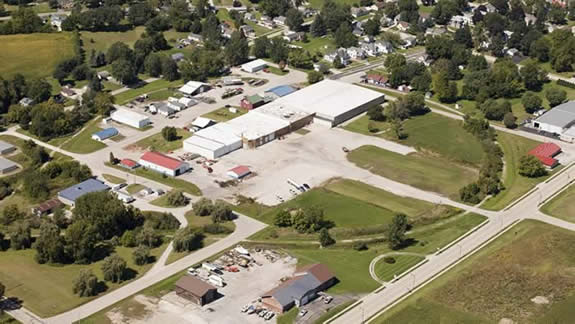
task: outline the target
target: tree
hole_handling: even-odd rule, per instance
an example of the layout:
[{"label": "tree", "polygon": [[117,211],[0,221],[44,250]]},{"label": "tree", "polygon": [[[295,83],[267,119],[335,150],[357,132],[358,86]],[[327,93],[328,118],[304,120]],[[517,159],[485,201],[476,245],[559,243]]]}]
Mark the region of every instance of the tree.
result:
[{"label": "tree", "polygon": [[157,247],[162,244],[162,236],[158,233],[156,233],[152,227],[148,226],[144,226],[142,230],[140,230],[136,236],[136,243],[141,246],[145,246],[150,248],[154,248]]},{"label": "tree", "polygon": [[511,105],[509,101],[501,100],[497,100],[489,99],[480,105],[480,109],[484,112],[486,119],[491,120],[496,120],[501,121],[507,113],[511,112]]},{"label": "tree", "polygon": [[214,205],[211,215],[213,223],[220,223],[234,219],[233,218],[233,213],[230,207],[224,202],[220,200],[218,200]]},{"label": "tree", "polygon": [[164,56],[161,60],[161,68],[163,79],[167,80],[168,81],[173,81],[177,80],[180,76],[178,71],[178,67],[175,61],[170,57]]},{"label": "tree", "polygon": [[445,103],[449,103],[453,102],[457,100],[457,86],[453,81],[449,81],[445,73],[438,73],[433,76],[433,89],[436,94],[441,102]]},{"label": "tree", "polygon": [[31,231],[30,224],[26,222],[20,222],[14,228],[10,235],[11,239],[10,240],[10,245],[12,249],[16,250],[20,250],[30,248],[32,240],[31,235]]},{"label": "tree", "polygon": [[213,203],[210,199],[204,198],[202,198],[196,202],[192,204],[192,209],[195,215],[200,216],[207,216],[211,214],[214,208]]},{"label": "tree", "polygon": [[470,71],[478,71],[485,70],[489,68],[488,62],[487,61],[483,55],[471,55],[468,61],[467,69]]},{"label": "tree", "polygon": [[467,24],[463,27],[458,29],[455,34],[454,37],[455,42],[456,42],[463,45],[467,48],[472,48],[473,46],[473,40],[470,28]]},{"label": "tree", "polygon": [[112,254],[104,259],[101,268],[105,281],[110,281],[114,283],[122,282],[126,276],[127,264],[125,260],[121,258],[118,254]]},{"label": "tree", "polygon": [[19,220],[23,220],[25,217],[25,213],[21,212],[16,204],[7,204],[2,211],[2,213],[0,219],[0,223],[3,225],[10,225],[15,222]]},{"label": "tree", "polygon": [[291,8],[291,0],[261,0],[259,3],[259,10],[270,17],[285,16],[287,11]]},{"label": "tree", "polygon": [[239,65],[245,62],[249,59],[249,45],[247,40],[243,34],[238,31],[234,31],[231,36],[230,41],[226,45],[224,50],[224,54],[227,64],[234,66]]},{"label": "tree", "polygon": [[278,63],[282,61],[286,61],[288,58],[289,53],[289,49],[286,42],[283,38],[279,38],[277,37],[272,39],[270,43],[269,54],[270,59],[275,63]]},{"label": "tree", "polygon": [[313,84],[322,81],[324,78],[323,74],[320,72],[314,70],[309,72],[308,73],[307,77],[309,85],[310,84]]},{"label": "tree", "polygon": [[175,127],[169,126],[167,126],[162,129],[161,133],[164,140],[169,141],[169,142],[174,141],[178,139],[177,129]]},{"label": "tree", "polygon": [[548,101],[550,105],[550,107],[554,107],[563,103],[567,99],[567,95],[565,91],[561,89],[555,88],[550,88],[545,92],[545,96]]},{"label": "tree", "polygon": [[278,227],[290,227],[292,224],[291,218],[291,214],[289,210],[284,209],[280,211],[279,211],[274,218],[274,225]]},{"label": "tree", "polygon": [[183,193],[181,190],[172,190],[166,194],[166,201],[169,206],[174,207],[178,207],[185,206],[188,204],[189,200]]},{"label": "tree", "polygon": [[0,282],[0,297],[3,297],[5,293],[6,290],[4,285]]},{"label": "tree", "polygon": [[141,266],[146,264],[150,262],[151,257],[150,254],[150,250],[147,246],[141,245],[134,249],[134,250],[132,255],[134,263]]},{"label": "tree", "polygon": [[35,102],[36,104],[47,100],[51,97],[52,87],[49,83],[42,79],[35,79],[28,83],[27,86],[28,87],[27,96]]},{"label": "tree", "polygon": [[107,92],[98,92],[95,96],[93,100],[93,105],[97,112],[102,116],[109,116],[114,107],[115,99],[116,98],[109,93]]},{"label": "tree", "polygon": [[524,62],[523,67],[520,72],[522,78],[526,89],[534,91],[538,91],[543,87],[543,83],[547,81],[547,73],[533,60],[527,60],[527,62]]},{"label": "tree", "polygon": [[529,50],[529,56],[533,58],[535,58],[540,62],[545,62],[549,61],[550,55],[550,44],[549,42],[546,38],[542,37],[538,39],[531,43]]},{"label": "tree", "polygon": [[393,250],[401,249],[405,243],[405,234],[408,228],[408,222],[406,214],[396,214],[393,219],[387,230],[387,235],[389,247]]},{"label": "tree", "polygon": [[375,37],[376,36],[380,34],[380,24],[379,20],[375,19],[370,19],[364,23],[363,26],[364,31],[367,35]]},{"label": "tree", "polygon": [[296,212],[292,220],[294,228],[300,233],[311,233],[316,232],[325,226],[323,210],[317,207],[308,207],[310,208],[301,209]]},{"label": "tree", "polygon": [[63,237],[60,234],[60,229],[56,224],[45,222],[40,227],[40,234],[34,245],[36,252],[35,258],[37,262],[41,264],[48,263],[64,263],[66,260],[66,256]]},{"label": "tree", "polygon": [[504,115],[503,122],[506,128],[512,129],[516,127],[517,126],[516,121],[517,119],[512,112],[508,112]]},{"label": "tree", "polygon": [[524,155],[520,160],[519,170],[519,174],[523,176],[533,178],[543,176],[547,174],[547,171],[539,159],[532,155]]},{"label": "tree", "polygon": [[96,276],[92,272],[90,269],[81,269],[79,273],[77,278],[75,278],[73,285],[73,293],[78,295],[80,297],[87,297],[96,296],[98,293],[98,280]]},{"label": "tree", "polygon": [[334,35],[334,40],[337,47],[350,48],[348,47],[356,46],[357,44],[357,39],[355,35],[353,35],[351,27],[348,23],[342,23],[338,29],[336,31]]},{"label": "tree", "polygon": [[396,2],[386,2],[384,6],[384,13],[386,17],[390,19],[394,19],[396,16],[400,14],[400,11],[398,6]]},{"label": "tree", "polygon": [[153,77],[157,77],[161,75],[162,71],[162,63],[161,56],[157,54],[152,54],[147,56],[144,62],[144,69],[149,75]]},{"label": "tree", "polygon": [[480,192],[480,190],[479,186],[475,183],[470,183],[472,184],[467,185],[460,189],[459,193],[460,197],[461,200],[468,203],[475,204],[479,203],[481,200],[479,196]]},{"label": "tree", "polygon": [[335,244],[335,240],[330,236],[329,231],[328,229],[324,227],[324,228],[321,229],[319,233],[319,240],[321,247],[326,247]]},{"label": "tree", "polygon": [[551,23],[556,24],[565,24],[565,18],[567,14],[567,12],[564,7],[558,4],[552,4],[550,9],[548,13],[548,18]]},{"label": "tree", "polygon": [[368,116],[370,120],[377,121],[385,121],[386,117],[383,112],[383,110],[382,106],[378,105],[373,105],[368,108],[367,112],[367,116]]},{"label": "tree", "polygon": [[534,93],[532,92],[526,92],[522,97],[521,101],[524,108],[526,112],[532,114],[537,111],[541,109],[542,109],[542,99]]},{"label": "tree", "polygon": [[406,65],[406,59],[404,55],[399,53],[392,53],[387,56],[385,60],[384,65],[388,70],[393,70],[402,66]]},{"label": "tree", "polygon": [[129,61],[133,61],[133,52],[125,43],[119,42],[114,42],[107,51],[106,56],[107,63],[110,64],[117,60],[122,59]]},{"label": "tree", "polygon": [[129,84],[134,83],[138,79],[137,75],[137,71],[132,62],[128,61],[124,59],[118,59],[112,63],[111,70],[111,75],[123,84]]},{"label": "tree", "polygon": [[297,9],[295,8],[291,8],[287,11],[286,16],[286,23],[290,30],[297,32],[301,31],[304,20],[303,14]]},{"label": "tree", "polygon": [[271,45],[270,41],[266,36],[262,36],[255,39],[252,51],[253,51],[253,55],[257,58],[265,58],[269,56],[269,50]]},{"label": "tree", "polygon": [[310,27],[310,31],[313,37],[320,37],[326,34],[327,32],[327,28],[323,19],[323,15],[319,14],[317,15],[316,15]]},{"label": "tree", "polygon": [[204,234],[203,234],[201,229],[191,227],[187,227],[177,231],[174,237],[173,243],[173,247],[176,252],[193,251],[198,249],[202,247],[203,245]]},{"label": "tree", "polygon": [[128,19],[130,23],[136,26],[144,25],[151,19],[155,16],[155,12],[148,2],[138,2],[130,5],[128,12]]},{"label": "tree", "polygon": [[75,221],[67,228],[65,237],[67,244],[66,248],[69,252],[71,258],[78,264],[86,264],[92,262],[96,257],[96,245],[100,240],[97,232],[96,227],[86,221]]}]

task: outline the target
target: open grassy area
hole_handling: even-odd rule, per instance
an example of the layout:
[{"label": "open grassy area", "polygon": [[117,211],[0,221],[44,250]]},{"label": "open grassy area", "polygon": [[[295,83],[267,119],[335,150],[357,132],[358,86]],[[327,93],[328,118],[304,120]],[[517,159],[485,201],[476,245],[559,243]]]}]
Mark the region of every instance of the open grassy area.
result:
[{"label": "open grassy area", "polygon": [[515,200],[530,190],[536,185],[549,177],[547,176],[536,178],[530,178],[519,175],[519,161],[521,157],[526,155],[528,151],[536,147],[540,142],[504,132],[497,132],[497,140],[504,153],[505,168],[502,179],[505,189],[494,197],[487,200],[481,207],[487,209],[494,210],[498,210],[502,209]]},{"label": "open grassy area", "polygon": [[138,88],[128,90],[120,93],[115,96],[116,103],[120,104],[124,104],[136,98],[141,95],[145,94],[149,94],[167,89],[178,87],[183,84],[183,80],[169,81],[161,79],[150,83]]},{"label": "open grassy area", "polygon": [[57,137],[49,140],[47,141],[43,141],[39,138],[28,131],[21,128],[19,128],[15,131],[22,134],[30,137],[38,141],[44,142],[51,145],[59,147],[60,146],[65,142],[70,139],[73,134],[66,135],[61,137]]},{"label": "open grassy area", "polygon": [[145,138],[133,144],[143,150],[148,150],[162,152],[167,153],[181,148],[184,140],[191,136],[190,132],[180,128],[177,128],[177,139],[173,141],[168,141],[164,139],[161,132],[155,134]]},{"label": "open grassy area", "polygon": [[420,256],[410,255],[396,255],[391,257],[395,260],[395,263],[387,263],[384,259],[380,259],[375,265],[375,272],[378,278],[385,281],[391,281],[395,276],[399,276],[404,272],[411,268],[423,260],[424,258]]},{"label": "open grassy area", "polygon": [[55,65],[62,60],[73,56],[72,34],[68,33],[56,33],[50,34],[43,33],[37,34],[2,35],[0,39],[1,48],[0,53],[0,74],[5,78],[9,78],[19,72],[28,78],[39,78],[51,76]]},{"label": "open grassy area", "polygon": [[103,178],[107,181],[111,183],[116,184],[125,183],[126,181],[125,179],[109,174],[102,174]]},{"label": "open grassy area", "polygon": [[[54,315],[78,306],[95,298],[81,298],[73,294],[72,290],[73,282],[81,269],[91,269],[102,281],[103,275],[100,268],[103,261],[99,261],[88,265],[80,265],[74,264],[59,266],[37,264],[34,260],[35,251],[31,249],[17,251],[11,250],[1,252],[0,263],[0,281],[7,287],[6,296],[15,296],[24,301],[24,306],[40,316],[45,317]],[[128,267],[136,271],[139,277],[153,265],[138,266],[133,263],[132,256],[132,248],[116,247],[116,252],[127,262]],[[168,244],[163,245],[150,251],[153,256],[159,257]],[[108,287],[108,292],[120,286],[120,284],[107,283]]]},{"label": "open grassy area", "polygon": [[248,112],[248,110],[237,107],[233,107],[236,108],[236,113],[229,112],[229,108],[223,107],[216,110],[210,112],[203,115],[201,116],[203,117],[211,119],[217,122],[225,122],[240,116]]},{"label": "open grassy area", "polygon": [[84,154],[92,153],[99,150],[104,148],[107,146],[105,143],[98,141],[92,139],[91,136],[95,133],[102,130],[99,126],[101,119],[100,117],[96,117],[96,118],[88,123],[84,128],[84,129],[77,134],[62,145],[62,149],[66,150],[73,153]]},{"label": "open grassy area", "polygon": [[130,184],[126,187],[126,191],[130,194],[134,194],[137,193],[146,188],[144,185],[138,184]]},{"label": "open grassy area", "polygon": [[[562,229],[534,221],[524,221],[453,269],[436,279],[407,299],[378,318],[375,323],[497,323],[503,318],[508,318],[517,323],[571,323],[575,315],[573,288],[575,287],[575,275],[572,270],[575,265],[575,260],[571,257],[575,251],[575,233]],[[530,300],[537,296],[542,296],[550,300],[550,305],[538,305]]]},{"label": "open grassy area", "polygon": [[293,307],[292,309],[285,313],[278,316],[277,319],[277,324],[293,324],[295,321],[297,317],[299,310],[297,307]]},{"label": "open grassy area", "polygon": [[[310,7],[317,9],[321,9],[325,1],[323,0],[309,0],[309,3]],[[357,0],[337,0],[333,2],[342,4],[346,4],[350,5],[357,4],[361,1]]]},{"label": "open grassy area", "polygon": [[92,49],[98,51],[102,51],[105,53],[112,44],[116,42],[121,42],[133,48],[134,43],[140,38],[141,34],[145,32],[145,27],[140,26],[133,29],[122,32],[94,32],[82,31],[81,36],[83,43],[83,47],[89,55]]},{"label": "open grassy area", "polygon": [[472,182],[476,179],[477,171],[452,163],[448,160],[440,157],[420,153],[410,154],[406,156],[369,145],[359,147],[348,154],[348,159],[357,165],[374,173],[393,180],[411,185],[424,190],[437,192],[453,199],[458,199],[458,192],[460,188]]},{"label": "open grassy area", "polygon": [[[367,135],[371,135],[395,141],[415,148],[419,151],[428,152],[432,152],[450,160],[467,163],[473,165],[479,165],[484,155],[480,142],[471,134],[463,129],[462,125],[462,121],[456,120],[434,113],[429,113],[424,115],[408,119],[403,124],[404,131],[407,135],[407,139],[399,140],[394,136],[389,123],[370,121],[367,115],[363,116],[344,127],[345,129]],[[368,131],[368,123],[379,130],[378,132],[372,133]]]},{"label": "open grassy area", "polygon": [[142,168],[142,167],[132,170],[128,170],[119,166],[110,164],[106,161],[106,165],[129,173],[134,174],[171,187],[175,189],[179,189],[190,194],[195,196],[199,196],[202,194],[200,189],[194,184],[185,180],[173,177],[166,176],[158,172]]},{"label": "open grassy area", "polygon": [[572,202],[575,201],[575,186],[571,186],[566,189],[558,195],[546,203],[541,207],[541,211],[551,216],[556,217],[562,219],[566,221],[575,223],[575,204]]}]

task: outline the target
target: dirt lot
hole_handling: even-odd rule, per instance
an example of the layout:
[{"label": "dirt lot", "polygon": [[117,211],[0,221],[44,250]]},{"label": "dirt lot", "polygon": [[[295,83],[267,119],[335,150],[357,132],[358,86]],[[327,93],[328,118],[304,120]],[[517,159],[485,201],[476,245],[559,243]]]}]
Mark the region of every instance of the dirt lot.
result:
[{"label": "dirt lot", "polygon": [[295,270],[297,259],[286,257],[273,262],[268,261],[261,253],[252,254],[257,264],[262,266],[255,265],[247,269],[240,268],[240,272],[235,273],[225,272],[221,276],[227,284],[224,288],[218,288],[218,292],[224,296],[215,301],[202,307],[178,296],[173,292],[163,296],[160,300],[141,295],[136,296],[132,302],[131,309],[139,309],[137,317],[128,310],[123,312],[117,309],[112,310],[106,314],[113,323],[191,323],[195,324],[210,323],[275,323],[275,316],[271,321],[267,321],[254,315],[248,315],[240,311],[243,306],[257,300],[261,294],[275,287],[282,278],[291,276]]}]

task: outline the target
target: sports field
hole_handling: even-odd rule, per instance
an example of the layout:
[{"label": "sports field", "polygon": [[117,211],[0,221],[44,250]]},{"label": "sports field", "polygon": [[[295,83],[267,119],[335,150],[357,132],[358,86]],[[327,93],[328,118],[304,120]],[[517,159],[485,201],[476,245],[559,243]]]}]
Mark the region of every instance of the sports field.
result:
[{"label": "sports field", "polygon": [[6,35],[0,36],[0,77],[9,78],[18,72],[26,77],[31,78],[39,78],[51,76],[55,65],[62,60],[73,56],[72,34],[68,33],[41,33],[35,34]]}]

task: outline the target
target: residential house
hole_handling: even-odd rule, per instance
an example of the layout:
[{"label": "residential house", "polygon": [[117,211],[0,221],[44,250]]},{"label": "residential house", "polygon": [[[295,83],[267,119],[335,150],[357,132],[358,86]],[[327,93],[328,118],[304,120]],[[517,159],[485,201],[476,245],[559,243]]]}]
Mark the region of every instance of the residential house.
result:
[{"label": "residential house", "polygon": [[252,26],[248,25],[242,25],[240,28],[240,29],[244,35],[244,36],[249,37],[251,38],[256,36],[256,35],[255,31]]},{"label": "residential house", "polygon": [[363,82],[374,85],[381,86],[388,86],[388,77],[377,74],[368,74],[362,77]]},{"label": "residential house", "polygon": [[367,15],[370,12],[366,11],[364,8],[358,7],[360,8],[352,7],[351,9],[351,13],[352,17],[357,18]]},{"label": "residential house", "polygon": [[400,21],[397,25],[397,29],[400,31],[404,32],[408,30],[410,26],[408,22],[402,21]]},{"label": "residential house", "polygon": [[472,19],[470,17],[462,15],[457,15],[452,17],[449,23],[449,26],[456,29],[463,28],[466,24],[468,25],[472,25],[473,23]]},{"label": "residential house", "polygon": [[34,100],[30,99],[32,98],[24,97],[19,101],[19,105],[26,107],[30,106],[34,104]]},{"label": "residential house", "polygon": [[257,19],[254,14],[253,14],[250,12],[246,12],[244,15],[244,20],[255,22]]},{"label": "residential house", "polygon": [[399,35],[402,41],[403,41],[402,48],[405,49],[415,46],[417,43],[417,38],[414,36],[410,34],[404,33],[399,33]]},{"label": "residential house", "polygon": [[419,15],[419,23],[425,23],[431,19],[431,14],[427,12],[420,12]]},{"label": "residential house", "polygon": [[375,42],[375,45],[378,52],[385,54],[389,54],[393,52],[394,51],[393,46],[391,42],[386,40],[381,41]]},{"label": "residential house", "polygon": [[443,26],[435,26],[431,28],[428,28],[425,33],[426,35],[433,36],[439,36],[443,35],[447,33],[447,29]]},{"label": "residential house", "polygon": [[355,47],[351,47],[347,49],[347,53],[350,58],[354,60],[360,60],[365,58],[366,57],[365,50],[364,52],[361,48]]},{"label": "residential house", "polygon": [[333,63],[338,56],[342,65],[348,65],[350,57],[349,56],[346,49],[342,48],[338,48],[338,49],[332,52],[328,53],[324,55],[324,60],[329,61],[327,62]]},{"label": "residential house", "polygon": [[361,46],[362,50],[367,54],[365,55],[372,56],[370,57],[378,56],[381,54],[378,49],[378,48],[375,43],[362,43]]},{"label": "residential house", "polygon": [[51,15],[50,16],[50,22],[51,26],[55,28],[59,31],[61,32],[62,30],[61,26],[63,21],[68,17],[65,15],[53,14]]},{"label": "residential house", "polygon": [[188,39],[191,41],[196,42],[203,42],[203,36],[199,34],[191,33],[188,35]]},{"label": "residential house", "polygon": [[274,18],[273,21],[276,25],[280,25],[282,26],[286,25],[286,17],[284,16],[278,16]]},{"label": "residential house", "polygon": [[506,55],[510,56],[511,57],[519,56],[520,54],[519,50],[515,48],[511,48],[506,51]]},{"label": "residential house", "polygon": [[288,42],[297,41],[301,41],[303,38],[305,33],[303,32],[284,31],[283,35],[284,33],[283,39],[287,41]]},{"label": "residential house", "polygon": [[275,28],[276,26],[275,22],[268,16],[261,16],[261,17],[257,24],[263,27],[271,29]]}]

